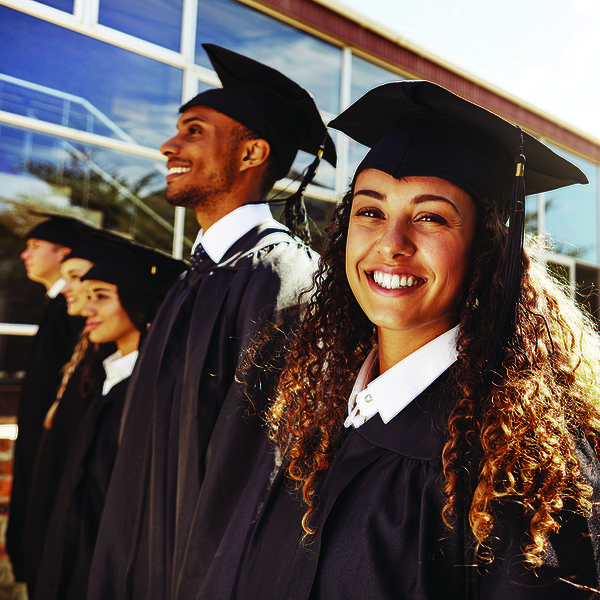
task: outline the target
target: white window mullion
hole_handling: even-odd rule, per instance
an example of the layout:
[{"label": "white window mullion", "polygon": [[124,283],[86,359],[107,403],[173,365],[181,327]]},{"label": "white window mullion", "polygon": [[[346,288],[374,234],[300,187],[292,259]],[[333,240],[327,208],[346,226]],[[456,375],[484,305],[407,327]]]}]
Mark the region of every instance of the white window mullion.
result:
[{"label": "white window mullion", "polygon": [[78,21],[80,21],[84,26],[91,27],[97,25],[98,21],[99,5],[99,0],[74,0],[74,15]]},{"label": "white window mullion", "polygon": [[[194,67],[195,56],[198,0],[183,0],[181,35],[181,42],[180,49],[184,64],[183,70],[182,97],[182,103],[186,102],[196,94],[198,89],[198,81],[196,71]],[[182,207],[176,207],[174,213],[174,229],[173,236],[172,253],[175,258],[183,258],[184,233],[186,208]]]},{"label": "white window mullion", "polygon": [[[335,140],[338,154],[338,165],[336,171],[335,191],[339,194],[345,193],[348,184],[349,176],[348,138],[340,132],[336,132]],[[340,111],[342,111],[350,105],[351,101],[352,54],[350,48],[346,47],[342,51],[341,80],[340,85]]]},{"label": "white window mullion", "polygon": [[546,234],[545,227],[545,201],[546,203],[545,193],[542,192],[537,195],[537,235],[543,236]]}]

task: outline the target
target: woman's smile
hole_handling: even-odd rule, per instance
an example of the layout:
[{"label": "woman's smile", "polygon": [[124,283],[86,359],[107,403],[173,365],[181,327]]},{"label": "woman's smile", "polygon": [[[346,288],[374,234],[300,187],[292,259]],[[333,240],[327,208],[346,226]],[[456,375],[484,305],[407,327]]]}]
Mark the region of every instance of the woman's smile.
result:
[{"label": "woman's smile", "polygon": [[349,283],[356,298],[365,313],[381,333],[391,332],[402,337],[408,332],[422,344],[455,326],[460,305],[465,293],[465,285],[471,262],[472,244],[475,233],[477,210],[469,195],[460,188],[445,180],[434,177],[408,177],[400,180],[380,171],[368,169],[360,173],[356,181],[346,249],[346,270]]},{"label": "woman's smile", "polygon": [[414,289],[423,284],[425,280],[412,273],[391,273],[380,270],[374,270],[366,274],[376,286],[388,291]]}]

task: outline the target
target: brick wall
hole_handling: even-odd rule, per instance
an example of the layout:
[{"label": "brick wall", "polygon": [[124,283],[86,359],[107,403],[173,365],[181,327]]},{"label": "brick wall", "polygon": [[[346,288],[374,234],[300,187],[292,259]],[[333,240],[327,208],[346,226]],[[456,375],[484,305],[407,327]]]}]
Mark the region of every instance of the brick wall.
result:
[{"label": "brick wall", "polygon": [[[0,600],[27,600],[25,584],[15,584],[9,559],[6,552],[5,539],[6,527],[8,519],[12,482],[14,441],[0,437]],[[16,416],[10,417],[0,417],[0,424],[16,423]]]}]

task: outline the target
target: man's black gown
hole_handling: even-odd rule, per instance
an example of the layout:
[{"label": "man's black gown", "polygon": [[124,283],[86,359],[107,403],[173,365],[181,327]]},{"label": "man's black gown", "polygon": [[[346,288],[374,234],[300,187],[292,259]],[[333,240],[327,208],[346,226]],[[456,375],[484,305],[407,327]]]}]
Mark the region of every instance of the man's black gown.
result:
[{"label": "man's black gown", "polygon": [[35,594],[35,600],[85,600],[91,563],[100,521],[118,447],[118,440],[123,406],[129,377],[113,386],[104,397],[99,389],[91,401],[79,423],[69,450],[48,529]]},{"label": "man's black gown", "polygon": [[6,535],[6,543],[16,580],[25,581],[26,573],[23,544],[25,522],[30,486],[34,471],[39,445],[43,430],[43,422],[47,412],[55,400],[57,390],[61,380],[61,369],[71,357],[78,335],[84,323],[82,318],[68,316],[65,299],[60,293],[56,298],[47,300],[38,331],[34,337],[25,378],[21,389],[18,413],[18,422],[19,430],[14,453],[13,482],[9,517]]},{"label": "man's black gown", "polygon": [[[280,472],[277,477],[252,535],[239,575],[238,600],[348,600],[352,599],[387,600],[526,600],[533,599],[556,600],[598,598],[591,592],[561,581],[560,577],[591,588],[598,588],[598,574],[594,558],[598,556],[599,510],[589,520],[564,512],[561,533],[551,536],[552,551],[547,565],[536,574],[524,568],[520,559],[523,519],[517,506],[502,508],[496,515],[495,563],[486,567],[476,565],[468,520],[468,508],[464,507],[456,522],[453,534],[444,528],[440,513],[444,504],[441,466],[447,393],[444,388],[448,376],[443,376],[386,425],[377,414],[359,428],[348,431],[319,490],[319,510],[312,523],[319,531],[308,545],[302,546],[301,505]],[[578,442],[584,473],[593,485],[596,501],[600,500],[600,470],[598,461],[585,439]]]},{"label": "man's black gown", "polygon": [[[310,285],[317,258],[306,246],[282,231],[265,224],[252,229],[232,246],[218,265],[204,260],[199,270],[184,275],[169,292],[142,346],[126,402],[126,420],[98,538],[90,580],[89,598],[93,600],[136,598],[186,600],[198,597],[215,598],[214,591],[203,588],[205,577],[217,567],[232,571],[246,531],[229,527],[234,513],[251,509],[257,494],[274,465],[261,416],[260,390],[252,407],[247,398],[244,386],[233,377],[248,344],[268,322],[280,323],[286,312],[297,304],[298,291]],[[251,387],[256,384],[261,370],[252,367],[243,375]],[[250,519],[240,519],[246,526]]]}]

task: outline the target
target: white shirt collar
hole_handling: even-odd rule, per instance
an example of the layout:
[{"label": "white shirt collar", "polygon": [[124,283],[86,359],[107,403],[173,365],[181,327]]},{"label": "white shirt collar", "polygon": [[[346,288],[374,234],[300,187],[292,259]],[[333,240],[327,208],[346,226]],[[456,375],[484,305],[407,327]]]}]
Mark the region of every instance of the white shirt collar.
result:
[{"label": "white shirt collar", "polygon": [[230,247],[244,235],[263,221],[271,221],[270,225],[284,230],[288,229],[273,218],[268,204],[246,204],[227,214],[205,231],[200,230],[192,248],[192,255],[199,242],[213,262],[219,263]]},{"label": "white shirt collar", "polygon": [[64,287],[66,283],[66,279],[60,278],[47,290],[46,294],[49,298],[53,299],[57,297]]},{"label": "white shirt collar", "polygon": [[371,381],[373,371],[378,361],[378,346],[374,347],[362,366],[349,399],[348,410],[349,414],[345,422],[345,427],[359,427],[374,414],[379,413],[385,425],[398,414],[457,360],[456,342],[458,326],[436,338],[410,355],[376,378]]},{"label": "white shirt collar", "polygon": [[104,396],[109,392],[111,388],[131,375],[135,365],[138,355],[138,351],[136,350],[123,356],[119,350],[104,360],[103,364],[106,374],[106,378],[103,385],[102,395]]}]

